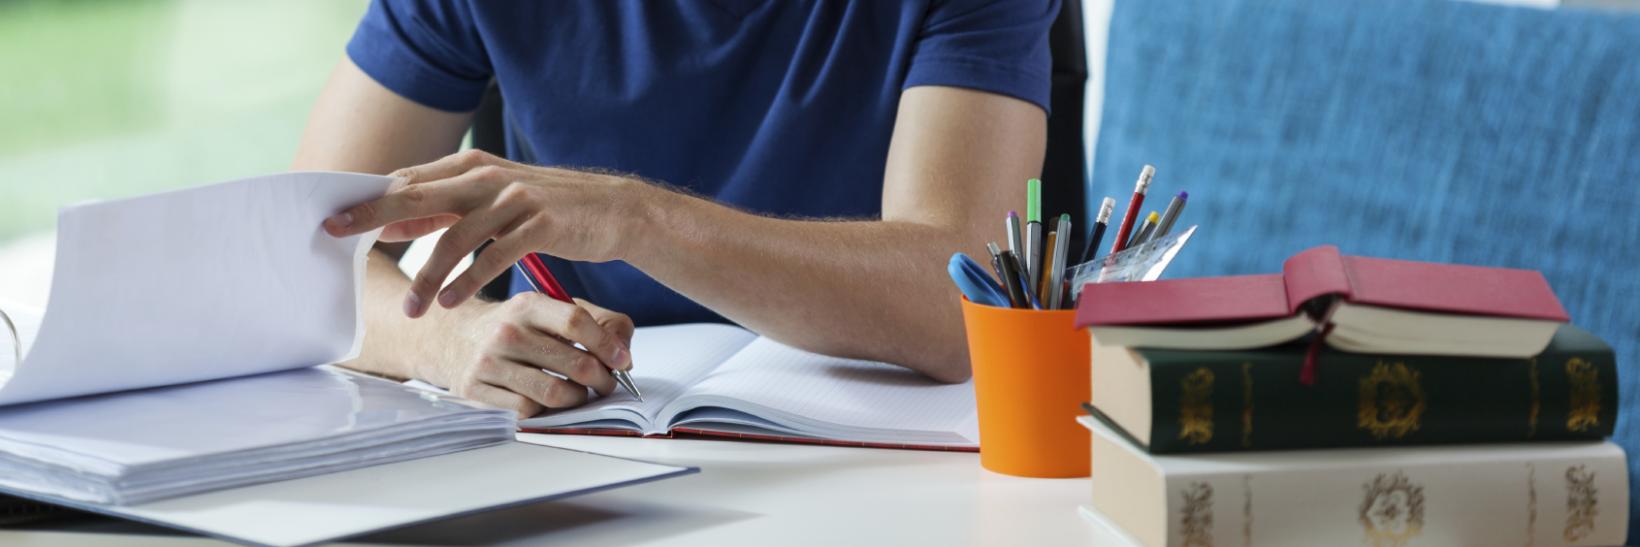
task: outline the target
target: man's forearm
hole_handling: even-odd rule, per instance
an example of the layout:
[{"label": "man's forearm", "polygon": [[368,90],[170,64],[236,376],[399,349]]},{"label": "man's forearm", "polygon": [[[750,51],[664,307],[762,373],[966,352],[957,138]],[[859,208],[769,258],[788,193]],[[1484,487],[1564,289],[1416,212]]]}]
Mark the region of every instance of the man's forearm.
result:
[{"label": "man's forearm", "polygon": [[969,375],[957,292],[943,271],[952,251],[976,252],[977,233],[963,227],[900,221],[823,221],[778,219],[754,215],[681,194],[659,191],[646,210],[642,231],[635,230],[625,260],[662,283],[741,324],[785,343],[826,354],[893,362],[945,381],[962,381]]},{"label": "man's forearm", "polygon": [[398,379],[422,377],[417,368],[428,363],[453,362],[455,356],[443,355],[444,347],[430,347],[426,340],[442,340],[449,336],[427,336],[425,331],[448,326],[444,321],[445,315],[465,312],[462,308],[480,305],[477,301],[453,310],[438,309],[424,318],[412,320],[403,313],[402,302],[410,280],[399,270],[397,254],[402,254],[402,249],[384,245],[370,251],[367,263],[362,312],[369,327],[360,358],[344,364],[350,368]]}]

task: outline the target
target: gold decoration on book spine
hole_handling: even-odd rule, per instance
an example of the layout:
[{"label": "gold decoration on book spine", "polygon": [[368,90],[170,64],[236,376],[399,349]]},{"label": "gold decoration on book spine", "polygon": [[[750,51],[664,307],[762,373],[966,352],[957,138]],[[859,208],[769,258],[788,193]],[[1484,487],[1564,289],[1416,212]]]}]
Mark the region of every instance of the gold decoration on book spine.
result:
[{"label": "gold decoration on book spine", "polygon": [[1251,477],[1250,473],[1242,475],[1243,499],[1243,547],[1250,547],[1253,545],[1252,536],[1254,517],[1252,506]]},{"label": "gold decoration on book spine", "polygon": [[1532,465],[1532,462],[1527,462],[1527,547],[1537,544],[1537,465]]},{"label": "gold decoration on book spine", "polygon": [[1574,432],[1584,432],[1599,426],[1599,417],[1601,406],[1601,392],[1597,368],[1587,361],[1579,358],[1572,358],[1566,363],[1565,368],[1570,384],[1570,406],[1566,424],[1567,429]]},{"label": "gold decoration on book spine", "polygon": [[1363,528],[1367,540],[1375,547],[1402,547],[1421,533],[1424,522],[1424,497],[1422,485],[1411,482],[1402,471],[1388,475],[1380,473],[1370,482],[1363,484],[1365,495],[1358,511],[1358,519]]},{"label": "gold decoration on book spine", "polygon": [[1529,410],[1528,423],[1528,438],[1534,438],[1537,430],[1538,421],[1541,410],[1541,389],[1538,368],[1538,363],[1536,358],[1532,358],[1529,362],[1529,380],[1531,399]]},{"label": "gold decoration on book spine", "polygon": [[1535,465],[1527,461],[1526,466],[1528,471],[1527,478],[1528,493],[1527,500],[1528,519],[1526,533],[1526,547],[1533,547],[1535,543],[1536,532],[1535,527],[1538,514],[1537,505],[1537,494],[1535,486]]},{"label": "gold decoration on book spine", "polygon": [[1213,489],[1210,483],[1196,481],[1180,491],[1183,501],[1180,512],[1180,524],[1181,546],[1186,547],[1213,547],[1212,527],[1213,523]]},{"label": "gold decoration on book spine", "polygon": [[1181,427],[1177,437],[1193,445],[1205,444],[1211,441],[1214,429],[1212,399],[1214,379],[1214,372],[1202,366],[1180,380],[1180,388],[1181,392],[1179,422]]},{"label": "gold decoration on book spine", "polygon": [[1244,362],[1241,367],[1243,388],[1243,397],[1241,443],[1242,448],[1250,448],[1252,444],[1251,437],[1253,429],[1253,378],[1251,372],[1252,362]]},{"label": "gold decoration on book spine", "polygon": [[1360,377],[1358,384],[1358,402],[1357,427],[1368,431],[1377,439],[1393,438],[1400,439],[1420,428],[1422,415],[1426,409],[1427,405],[1421,383],[1421,372],[1400,362],[1391,363],[1377,362],[1369,374]]},{"label": "gold decoration on book spine", "polygon": [[1587,470],[1586,465],[1578,465],[1566,468],[1565,476],[1567,495],[1567,513],[1565,526],[1563,532],[1563,539],[1569,543],[1582,540],[1595,530],[1595,519],[1599,515],[1598,500],[1598,489],[1594,486],[1595,472]]}]

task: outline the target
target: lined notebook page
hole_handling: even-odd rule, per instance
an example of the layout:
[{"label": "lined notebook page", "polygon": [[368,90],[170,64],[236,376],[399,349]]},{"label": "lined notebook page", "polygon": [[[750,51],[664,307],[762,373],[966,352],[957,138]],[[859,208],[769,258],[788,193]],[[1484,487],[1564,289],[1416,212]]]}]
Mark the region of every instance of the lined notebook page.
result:
[{"label": "lined notebook page", "polygon": [[756,335],[738,327],[724,324],[687,324],[639,328],[635,332],[631,349],[634,367],[630,374],[645,399],[642,404],[622,388],[606,397],[595,397],[582,407],[537,417],[521,422],[522,427],[560,427],[592,420],[621,417],[620,410],[635,411],[651,419],[662,408],[754,339]]},{"label": "lined notebook page", "polygon": [[[847,431],[878,430],[955,433],[976,441],[974,392],[971,383],[942,384],[905,368],[881,363],[832,357],[806,352],[760,336],[689,390],[685,397],[703,396],[714,400],[731,399],[777,411],[781,416],[761,415],[768,420],[811,422],[802,427],[816,430],[809,433],[829,437],[856,437]],[[752,414],[769,414],[748,409],[739,409]]]}]

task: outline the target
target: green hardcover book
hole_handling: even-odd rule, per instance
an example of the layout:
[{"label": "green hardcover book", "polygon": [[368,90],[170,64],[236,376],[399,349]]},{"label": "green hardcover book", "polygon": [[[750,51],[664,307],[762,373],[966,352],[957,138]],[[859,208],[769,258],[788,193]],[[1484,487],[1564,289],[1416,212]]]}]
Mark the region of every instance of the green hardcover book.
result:
[{"label": "green hardcover book", "polygon": [[1324,349],[1318,356],[1318,382],[1307,386],[1298,381],[1308,346],[1299,344],[1245,351],[1185,351],[1104,346],[1093,342],[1091,404],[1153,454],[1169,453],[1466,443],[1596,440],[1612,434],[1618,401],[1615,355],[1610,347],[1589,332],[1568,324],[1559,329],[1548,348],[1534,359],[1514,359],[1355,354]]}]

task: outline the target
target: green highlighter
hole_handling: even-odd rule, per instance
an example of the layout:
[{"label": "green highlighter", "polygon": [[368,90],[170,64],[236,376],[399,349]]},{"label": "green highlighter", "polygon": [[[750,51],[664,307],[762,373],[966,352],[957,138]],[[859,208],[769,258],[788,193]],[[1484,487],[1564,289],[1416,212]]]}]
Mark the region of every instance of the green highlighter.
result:
[{"label": "green highlighter", "polygon": [[1027,282],[1029,287],[1039,287],[1044,270],[1042,263],[1042,244],[1043,234],[1041,218],[1041,179],[1033,178],[1027,181],[1028,202],[1027,207],[1026,240],[1026,258]]}]

